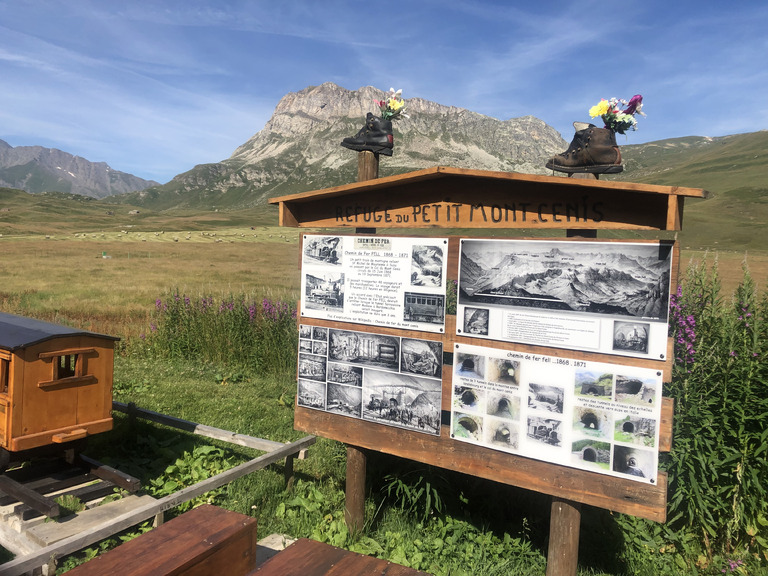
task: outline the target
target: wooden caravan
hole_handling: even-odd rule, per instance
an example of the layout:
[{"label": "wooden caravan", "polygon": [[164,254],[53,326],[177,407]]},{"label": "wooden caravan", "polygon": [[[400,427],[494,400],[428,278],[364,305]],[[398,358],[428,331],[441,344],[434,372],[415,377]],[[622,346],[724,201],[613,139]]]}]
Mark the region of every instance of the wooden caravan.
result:
[{"label": "wooden caravan", "polygon": [[112,429],[111,415],[114,347],[117,338],[0,312],[0,464],[7,464],[10,454],[49,445],[64,444]]}]

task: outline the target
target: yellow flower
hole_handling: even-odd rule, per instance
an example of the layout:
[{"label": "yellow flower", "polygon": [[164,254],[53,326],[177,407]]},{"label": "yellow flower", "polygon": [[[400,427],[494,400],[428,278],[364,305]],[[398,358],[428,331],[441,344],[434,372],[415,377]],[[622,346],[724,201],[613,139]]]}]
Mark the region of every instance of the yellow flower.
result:
[{"label": "yellow flower", "polygon": [[595,117],[601,116],[609,111],[609,102],[603,99],[601,99],[600,103],[590,108],[589,113],[590,117],[594,118]]},{"label": "yellow flower", "polygon": [[388,102],[388,106],[394,111],[398,110],[404,106],[404,102],[402,99],[398,99],[400,100],[390,98]]}]

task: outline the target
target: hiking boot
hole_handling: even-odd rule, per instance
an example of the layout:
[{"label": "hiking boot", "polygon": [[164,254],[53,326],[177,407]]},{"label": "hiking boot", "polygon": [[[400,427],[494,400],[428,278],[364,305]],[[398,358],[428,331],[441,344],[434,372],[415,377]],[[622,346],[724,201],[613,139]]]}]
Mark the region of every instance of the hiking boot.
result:
[{"label": "hiking boot", "polygon": [[613,131],[606,128],[598,128],[594,125],[581,122],[574,122],[575,135],[567,151],[552,157],[546,164],[546,168],[567,173],[613,174],[622,172],[621,153]]},{"label": "hiking boot", "polygon": [[348,137],[343,139],[340,146],[357,151],[369,151],[386,155],[391,157],[393,153],[393,139],[392,124],[391,120],[383,120],[369,112],[366,117],[366,123],[354,137]]}]

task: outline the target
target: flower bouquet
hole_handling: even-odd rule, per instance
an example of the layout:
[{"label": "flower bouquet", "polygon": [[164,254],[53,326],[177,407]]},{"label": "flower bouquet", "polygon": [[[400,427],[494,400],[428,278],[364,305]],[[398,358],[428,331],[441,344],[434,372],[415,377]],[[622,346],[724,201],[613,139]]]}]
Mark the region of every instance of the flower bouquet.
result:
[{"label": "flower bouquet", "polygon": [[397,120],[403,118],[408,118],[406,111],[406,105],[401,96],[402,92],[402,88],[396,91],[391,87],[388,96],[383,100],[374,100],[380,110],[382,120]]},{"label": "flower bouquet", "polygon": [[[628,101],[621,99],[612,98],[608,100],[603,99],[589,110],[590,117],[594,118],[599,116],[603,121],[606,128],[623,135],[628,130],[637,130],[637,122],[634,116],[636,113],[645,116],[642,111],[643,101],[643,96],[638,94],[634,96]],[[620,109],[620,105],[625,106],[624,110]]]}]

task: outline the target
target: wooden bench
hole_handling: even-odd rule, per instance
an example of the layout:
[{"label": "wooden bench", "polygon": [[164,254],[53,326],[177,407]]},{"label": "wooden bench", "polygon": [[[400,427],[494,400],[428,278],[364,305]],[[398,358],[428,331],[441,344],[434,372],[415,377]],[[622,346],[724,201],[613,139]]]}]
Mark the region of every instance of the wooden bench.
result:
[{"label": "wooden bench", "polygon": [[348,551],[309,539],[300,539],[295,542],[266,561],[247,576],[382,576],[429,576],[427,573],[379,559]]},{"label": "wooden bench", "polygon": [[108,574],[127,576],[243,576],[255,568],[257,540],[256,529],[256,519],[211,505],[204,505],[183,514],[156,528],[68,572],[71,576],[102,576]]}]

